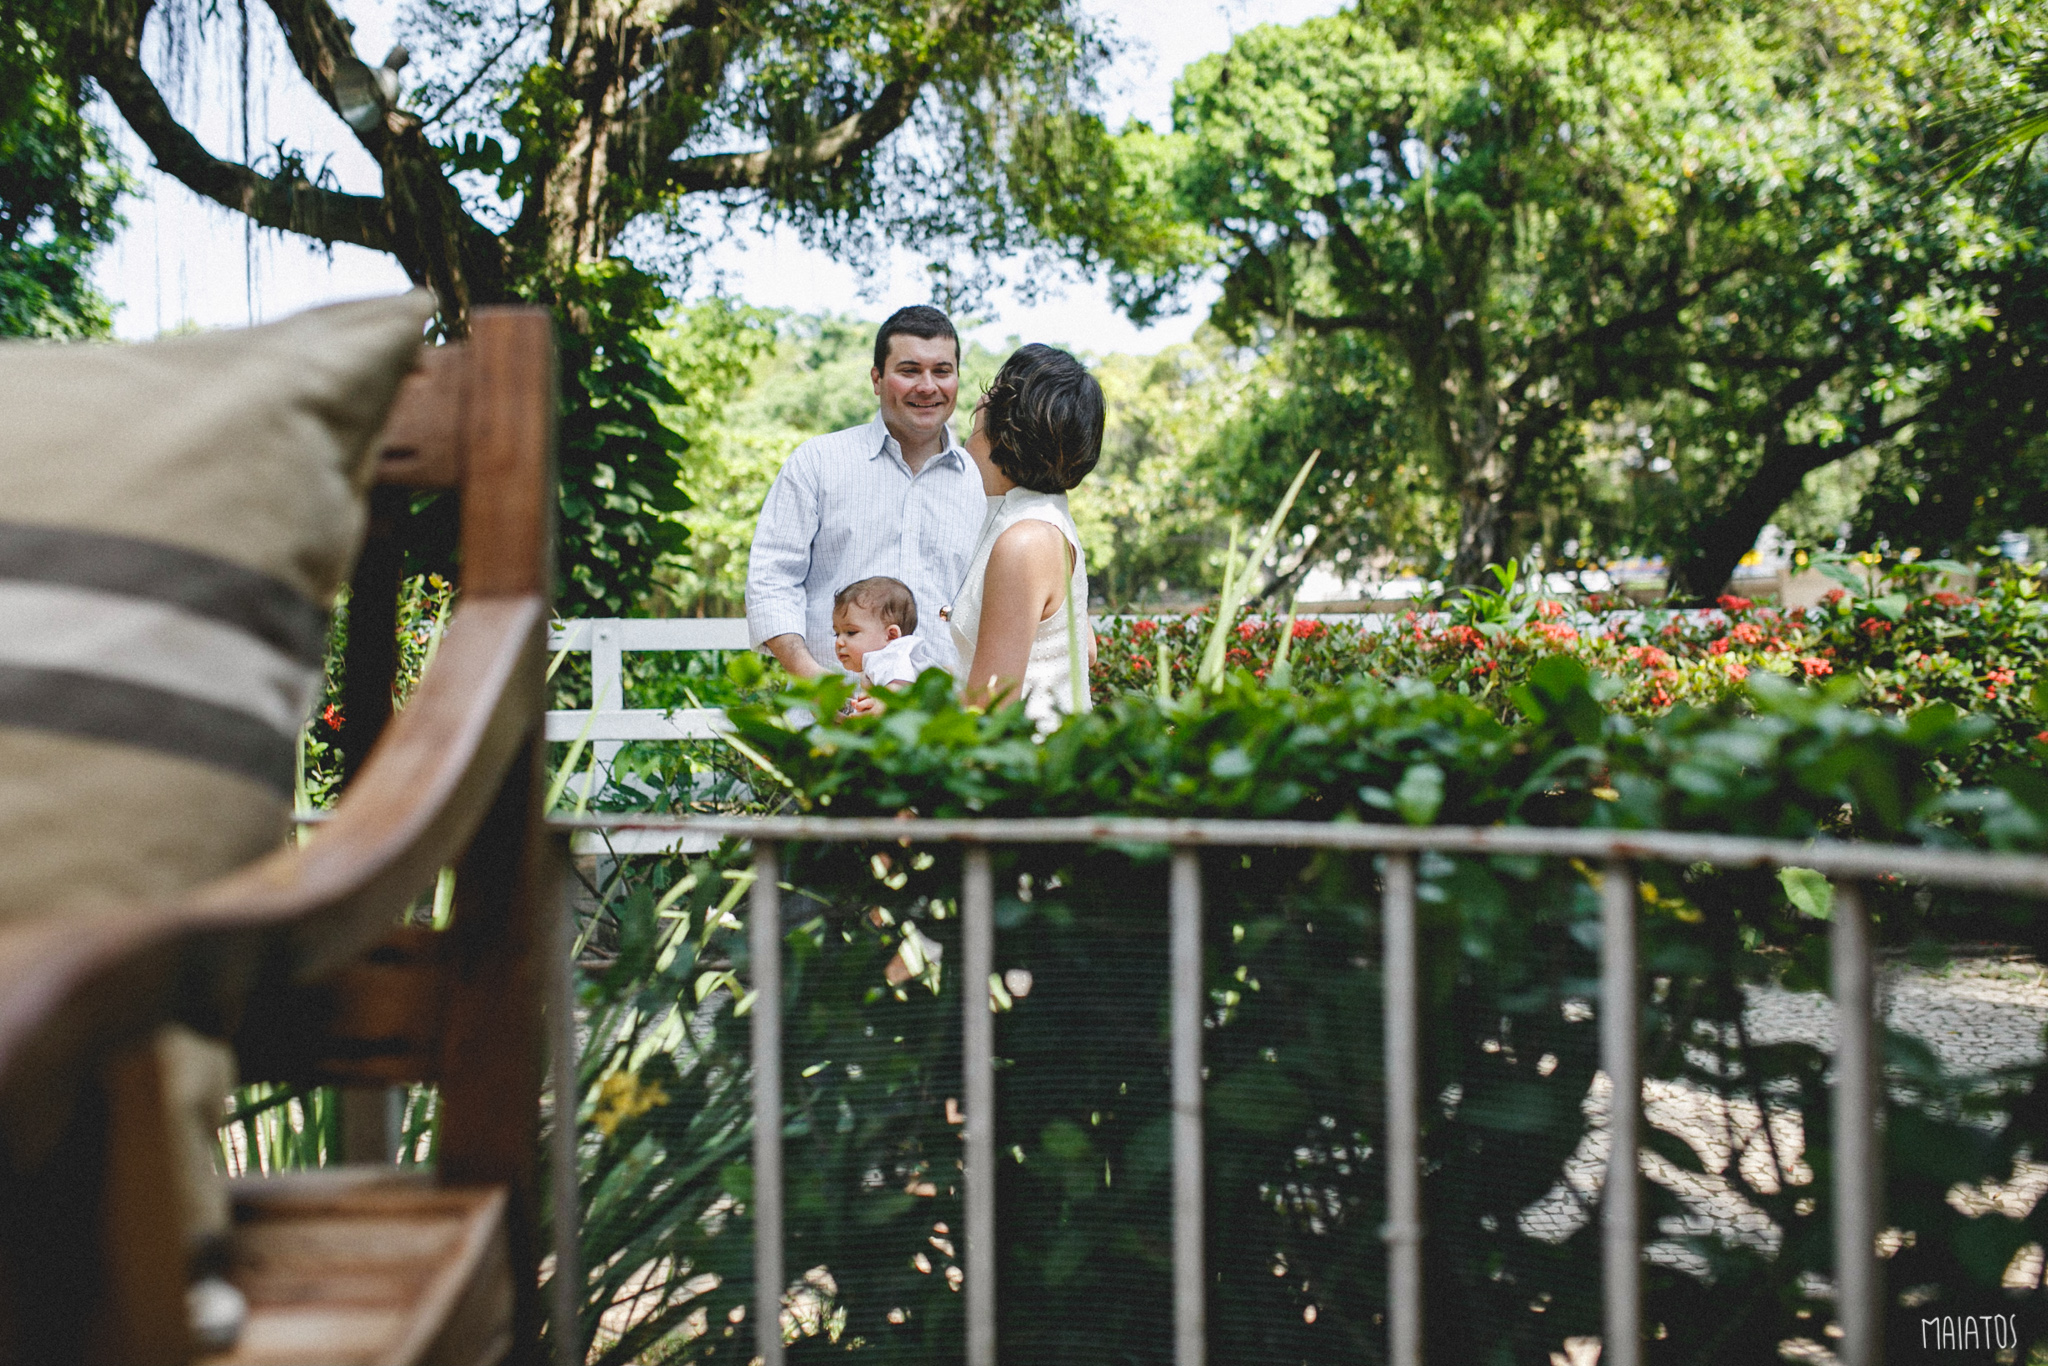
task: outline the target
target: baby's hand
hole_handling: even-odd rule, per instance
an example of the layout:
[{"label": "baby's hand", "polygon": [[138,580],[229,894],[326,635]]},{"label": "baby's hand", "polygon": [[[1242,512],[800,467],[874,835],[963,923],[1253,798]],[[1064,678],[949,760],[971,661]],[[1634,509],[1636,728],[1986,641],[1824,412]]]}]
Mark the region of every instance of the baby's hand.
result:
[{"label": "baby's hand", "polygon": [[872,715],[881,713],[882,705],[879,700],[871,696],[863,694],[852,699],[847,705],[847,715]]}]

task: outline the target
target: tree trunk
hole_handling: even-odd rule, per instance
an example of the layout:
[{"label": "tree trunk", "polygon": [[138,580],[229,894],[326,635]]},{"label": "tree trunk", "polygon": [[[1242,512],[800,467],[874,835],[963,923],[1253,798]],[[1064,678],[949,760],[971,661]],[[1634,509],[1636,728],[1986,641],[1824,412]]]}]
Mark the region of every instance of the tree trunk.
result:
[{"label": "tree trunk", "polygon": [[1457,354],[1453,368],[1439,387],[1444,399],[1439,430],[1456,476],[1460,523],[1450,578],[1455,585],[1479,584],[1488,565],[1505,563],[1512,555],[1509,543],[1518,462],[1504,439],[1503,407],[1493,381],[1483,344],[1475,341]]},{"label": "tree trunk", "polygon": [[652,35],[635,21],[637,7],[614,0],[597,0],[590,4],[560,6],[555,50],[561,55],[562,109],[567,115],[550,159],[537,176],[537,212],[529,216],[529,226],[538,232],[543,275],[551,281],[568,282],[581,267],[605,261],[621,224],[611,185],[613,139],[625,114],[631,84],[639,71],[638,56]]},{"label": "tree trunk", "polygon": [[1776,441],[1767,445],[1763,463],[1733,497],[1695,522],[1672,559],[1671,594],[1694,605],[1708,605],[1724,591],[1742,557],[1750,551],[1776,511],[1797,491],[1806,475],[1841,458],[1857,447],[1855,443],[1788,445]]}]

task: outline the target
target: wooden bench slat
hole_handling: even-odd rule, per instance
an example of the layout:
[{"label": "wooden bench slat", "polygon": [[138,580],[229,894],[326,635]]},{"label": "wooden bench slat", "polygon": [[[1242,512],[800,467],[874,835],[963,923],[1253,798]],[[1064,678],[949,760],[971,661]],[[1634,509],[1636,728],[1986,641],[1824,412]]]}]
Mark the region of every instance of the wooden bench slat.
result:
[{"label": "wooden bench slat", "polygon": [[233,1351],[203,1358],[204,1366],[490,1366],[503,1358],[511,1344],[512,1302],[507,1254],[506,1196],[499,1188],[448,1188],[383,1167],[358,1167],[239,1180],[231,1184],[235,1202],[234,1261],[228,1277],[250,1300],[250,1321]]}]

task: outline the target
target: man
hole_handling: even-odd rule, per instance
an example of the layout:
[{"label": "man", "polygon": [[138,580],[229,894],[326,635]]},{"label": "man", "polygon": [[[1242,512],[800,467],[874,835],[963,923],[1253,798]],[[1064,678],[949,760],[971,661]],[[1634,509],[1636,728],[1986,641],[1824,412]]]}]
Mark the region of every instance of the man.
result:
[{"label": "man", "polygon": [[918,630],[957,673],[949,628],[939,615],[964,581],[987,507],[979,474],[947,426],[958,398],[960,343],[949,317],[936,307],[910,306],[894,313],[877,331],[871,380],[880,410],[872,422],[808,440],[785,463],[768,493],[752,543],[746,599],[751,642],[774,656],[794,678],[816,678],[835,658],[831,607],[838,588],[878,574],[902,580],[916,597]]}]

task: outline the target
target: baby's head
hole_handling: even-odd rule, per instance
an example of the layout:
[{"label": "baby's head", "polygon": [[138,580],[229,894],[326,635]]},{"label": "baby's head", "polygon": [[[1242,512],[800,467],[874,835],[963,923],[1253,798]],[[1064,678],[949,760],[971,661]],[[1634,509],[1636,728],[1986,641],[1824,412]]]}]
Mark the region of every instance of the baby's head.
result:
[{"label": "baby's head", "polygon": [[848,585],[835,594],[832,620],[836,655],[842,667],[850,672],[861,672],[866,654],[916,630],[917,614],[914,596],[906,584],[886,576],[874,576]]}]

